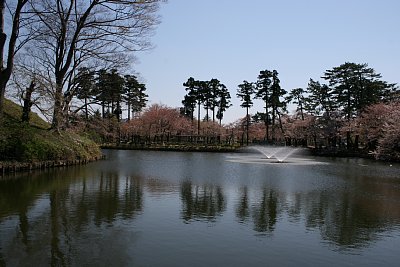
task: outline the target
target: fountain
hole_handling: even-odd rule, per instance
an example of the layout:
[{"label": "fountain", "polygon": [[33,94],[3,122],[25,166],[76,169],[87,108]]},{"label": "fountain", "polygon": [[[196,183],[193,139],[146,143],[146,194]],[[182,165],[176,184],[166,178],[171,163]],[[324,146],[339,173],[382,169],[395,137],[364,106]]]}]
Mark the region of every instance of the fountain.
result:
[{"label": "fountain", "polygon": [[[250,146],[243,151],[248,153],[241,153],[234,155],[227,155],[227,160],[231,162],[252,164],[273,165],[278,166],[280,162],[284,166],[288,166],[287,163],[293,166],[306,165],[326,164],[325,162],[316,160],[312,157],[309,154],[305,149],[301,148],[296,148],[288,146],[280,146],[268,145],[264,146],[259,145],[255,146]],[[260,153],[263,155],[260,158]]]},{"label": "fountain", "polygon": [[298,151],[298,148],[286,147],[285,147],[281,150],[279,150],[279,152],[275,154],[275,158],[281,163],[281,162],[285,162],[291,155]]},{"label": "fountain", "polygon": [[285,147],[268,146],[254,146],[253,148],[265,155],[268,159],[269,159],[275,156],[278,152],[284,148]]},{"label": "fountain", "polygon": [[253,148],[258,151],[260,152],[267,157],[267,159],[275,158],[278,161],[275,163],[282,163],[287,161],[285,160],[299,149],[295,148],[283,146],[254,146]]}]

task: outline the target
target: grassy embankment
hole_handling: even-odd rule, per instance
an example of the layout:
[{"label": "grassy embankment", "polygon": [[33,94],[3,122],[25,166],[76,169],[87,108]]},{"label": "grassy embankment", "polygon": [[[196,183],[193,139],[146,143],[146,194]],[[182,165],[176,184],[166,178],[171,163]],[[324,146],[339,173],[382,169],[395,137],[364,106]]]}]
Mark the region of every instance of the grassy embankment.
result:
[{"label": "grassy embankment", "polygon": [[63,131],[59,133],[49,130],[50,125],[42,119],[36,113],[31,113],[30,123],[21,123],[22,107],[8,100],[5,100],[5,112],[2,123],[0,125],[0,175],[5,172],[22,170],[27,169],[33,169],[80,164],[95,160],[101,158],[101,152],[99,146],[88,138],[69,131]]}]

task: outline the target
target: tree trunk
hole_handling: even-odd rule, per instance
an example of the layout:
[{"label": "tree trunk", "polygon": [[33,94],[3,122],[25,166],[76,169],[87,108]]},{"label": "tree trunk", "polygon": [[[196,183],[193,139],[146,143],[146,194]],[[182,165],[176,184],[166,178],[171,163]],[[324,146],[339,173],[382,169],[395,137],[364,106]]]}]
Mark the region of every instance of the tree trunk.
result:
[{"label": "tree trunk", "polygon": [[206,111],[206,120],[208,123],[209,119],[209,109],[207,106]]},{"label": "tree trunk", "polygon": [[5,76],[3,72],[4,62],[4,49],[7,35],[4,32],[4,18],[5,0],[0,0],[0,119],[2,118],[4,106],[5,90],[6,84],[8,80]]},{"label": "tree trunk", "polygon": [[349,150],[350,150],[352,145],[350,144],[352,143],[351,140],[351,136],[350,131],[347,131],[346,134],[347,148]]},{"label": "tree trunk", "polygon": [[249,111],[248,113],[249,108],[247,106],[246,111],[246,144],[248,147],[249,143],[249,114],[248,116]]},{"label": "tree trunk", "polygon": [[84,101],[85,99],[85,117],[87,123],[88,120],[88,108],[87,97],[85,97]]},{"label": "tree trunk", "polygon": [[212,110],[213,118],[213,122],[215,122],[215,107],[213,107]]},{"label": "tree trunk", "polygon": [[63,123],[61,125],[62,128],[68,128],[70,125],[70,116],[69,118],[70,109],[69,111],[70,104],[72,100],[73,95],[71,94],[63,94],[62,111],[62,119]]},{"label": "tree trunk", "polygon": [[3,114],[4,108],[4,103],[6,84],[10,78],[14,63],[15,49],[16,44],[18,37],[20,26],[20,17],[23,6],[28,2],[25,0],[18,0],[16,7],[15,12],[13,16],[12,27],[8,47],[7,65],[4,69],[4,50],[7,36],[4,32],[4,18],[5,4],[5,0],[0,0],[0,120]]},{"label": "tree trunk", "polygon": [[63,124],[62,104],[63,100],[62,87],[62,78],[58,78],[56,82],[56,88],[54,105],[53,116],[52,125],[52,129],[59,131]]},{"label": "tree trunk", "polygon": [[304,116],[303,107],[300,101],[300,112],[302,120],[303,122],[304,120]]},{"label": "tree trunk", "polygon": [[32,104],[31,97],[33,92],[35,88],[35,84],[34,81],[31,81],[30,85],[27,89],[25,93],[23,108],[22,113],[22,122],[29,122],[29,120],[31,109]]},{"label": "tree trunk", "polygon": [[266,129],[266,141],[268,145],[269,139],[269,132],[268,117],[268,107],[266,102],[265,111],[265,116],[264,121]]},{"label": "tree trunk", "polygon": [[129,99],[127,103],[128,107],[127,106],[128,114],[128,120],[129,122],[131,118],[130,114],[131,116],[131,109],[130,105],[131,107]]},{"label": "tree trunk", "polygon": [[117,101],[116,106],[116,111],[117,121],[120,122],[121,118],[121,112],[120,103],[121,102]]},{"label": "tree trunk", "polygon": [[278,112],[278,118],[281,131],[282,135],[286,134],[285,133],[283,127],[281,116],[280,112]]},{"label": "tree trunk", "polygon": [[271,139],[272,137],[272,142],[276,141],[275,140],[275,126],[276,112],[274,108],[272,111],[272,134]]},{"label": "tree trunk", "polygon": [[198,103],[198,135],[200,135],[200,119],[201,121],[200,114],[200,110],[201,106],[200,105],[200,100]]}]

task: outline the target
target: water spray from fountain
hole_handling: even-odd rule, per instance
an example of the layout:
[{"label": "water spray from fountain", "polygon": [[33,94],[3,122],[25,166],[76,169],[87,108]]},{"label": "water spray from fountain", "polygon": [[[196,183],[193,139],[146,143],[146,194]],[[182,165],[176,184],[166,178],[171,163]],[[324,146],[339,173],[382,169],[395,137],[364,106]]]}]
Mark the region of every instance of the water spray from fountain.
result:
[{"label": "water spray from fountain", "polygon": [[253,148],[260,152],[264,155],[269,159],[274,157],[276,153],[277,153],[285,147],[269,146],[254,146]]},{"label": "water spray from fountain", "polygon": [[253,153],[240,153],[236,155],[231,155],[227,157],[227,160],[231,162],[253,164],[257,164],[270,165],[272,164],[276,166],[280,165],[284,167],[289,165],[314,165],[327,164],[322,161],[318,161],[308,155],[307,151],[303,148],[300,148],[288,146],[264,145],[257,145],[248,147]]},{"label": "water spray from fountain", "polygon": [[286,161],[290,156],[298,150],[298,148],[294,148],[285,146],[254,146],[253,148],[261,153],[267,157],[267,159],[276,158],[278,163],[282,163]]}]

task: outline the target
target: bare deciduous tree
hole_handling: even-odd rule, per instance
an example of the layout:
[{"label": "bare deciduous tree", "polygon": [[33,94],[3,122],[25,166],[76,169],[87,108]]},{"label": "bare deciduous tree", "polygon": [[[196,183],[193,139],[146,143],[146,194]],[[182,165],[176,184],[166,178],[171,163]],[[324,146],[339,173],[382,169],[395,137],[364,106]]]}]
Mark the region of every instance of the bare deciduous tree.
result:
[{"label": "bare deciduous tree", "polygon": [[28,55],[41,64],[42,68],[47,71],[54,85],[54,107],[52,127],[57,130],[65,124],[65,113],[74,94],[71,82],[78,67],[91,64],[98,66],[121,64],[126,63],[129,56],[133,52],[150,48],[149,38],[154,28],[159,22],[157,14],[161,0],[64,0],[38,0],[31,2],[30,9],[35,15],[30,23],[31,31],[37,33],[35,40],[26,50]]},{"label": "bare deciduous tree", "polygon": [[[21,24],[21,16],[24,6],[27,4],[28,0],[21,0],[15,1],[10,5],[7,4],[6,0],[0,0],[0,118],[2,118],[3,110],[3,106],[5,94],[6,86],[10,78],[13,69],[14,61],[14,57],[17,52],[22,46],[26,41],[27,39],[22,40],[18,40]],[[5,21],[6,15],[5,13],[6,9],[10,12],[9,16],[10,18],[11,30],[9,35],[6,63],[4,56],[7,40],[7,35],[5,31]]]}]

